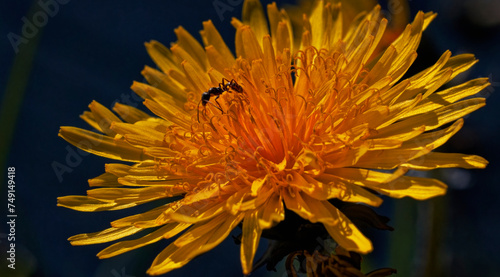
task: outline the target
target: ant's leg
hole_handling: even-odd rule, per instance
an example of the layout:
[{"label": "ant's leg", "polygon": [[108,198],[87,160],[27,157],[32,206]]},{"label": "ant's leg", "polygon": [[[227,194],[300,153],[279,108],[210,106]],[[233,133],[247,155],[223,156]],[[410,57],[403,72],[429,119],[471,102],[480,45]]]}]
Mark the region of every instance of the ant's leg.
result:
[{"label": "ant's leg", "polygon": [[[223,113],[223,112],[222,108],[220,104],[217,100],[218,97],[219,99],[219,94],[215,99],[215,100],[217,104],[217,105],[214,104],[210,101],[208,101],[204,102],[204,106],[207,106],[205,105],[209,104],[213,106],[219,110]],[[207,111],[206,107],[202,110],[205,111],[205,115],[206,113],[206,109]],[[199,116],[198,114],[198,118],[199,120]]]},{"label": "ant's leg", "polygon": [[225,83],[225,81],[227,82],[229,81],[225,78],[222,78],[221,84],[220,82],[219,84],[219,88],[224,91],[228,91],[228,85],[229,84]]},{"label": "ant's leg", "polygon": [[217,100],[220,96],[221,95],[217,95],[215,99],[214,99],[218,106],[219,110],[223,113],[223,112],[222,108],[220,104]]},{"label": "ant's leg", "polygon": [[199,107],[199,106],[202,101],[200,100],[197,107],[197,118],[199,123],[200,123],[199,112],[200,114]]},{"label": "ant's leg", "polygon": [[[216,108],[222,112],[220,113],[224,113],[221,107],[218,107],[221,105],[218,106],[214,104],[211,102],[206,102],[206,103],[211,105],[215,107]],[[220,104],[218,102],[215,103]],[[203,110],[206,111],[206,109]]]}]

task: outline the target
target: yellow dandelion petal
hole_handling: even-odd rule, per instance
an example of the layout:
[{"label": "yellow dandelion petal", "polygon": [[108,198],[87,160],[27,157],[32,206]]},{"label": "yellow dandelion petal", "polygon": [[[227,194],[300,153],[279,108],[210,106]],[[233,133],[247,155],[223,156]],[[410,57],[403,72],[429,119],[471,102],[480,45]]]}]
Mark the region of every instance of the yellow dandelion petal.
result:
[{"label": "yellow dandelion petal", "polygon": [[354,251],[365,254],[371,252],[373,248],[371,241],[365,237],[353,223],[343,214],[339,210],[335,208],[329,203],[321,203],[326,206],[330,211],[331,217],[338,218],[338,222],[336,224],[332,224],[324,223],[325,228],[335,241],[345,249],[349,251]]},{"label": "yellow dandelion petal", "polygon": [[[213,24],[211,20],[207,20],[209,21],[203,22],[203,31],[199,31],[202,37],[206,46],[206,47],[210,47],[215,50],[219,54],[222,59],[222,67],[220,69],[215,67],[218,71],[223,72],[225,68],[231,68],[235,62],[233,54]],[[214,64],[210,63],[212,66]]]},{"label": "yellow dandelion petal", "polygon": [[[268,34],[268,23],[266,18],[264,12],[262,5],[259,0],[248,0],[243,3],[242,19],[244,24],[251,26],[255,33],[257,38],[261,39],[263,37]],[[261,40],[259,43],[262,46]]]},{"label": "yellow dandelion petal", "polygon": [[108,258],[142,247],[149,244],[154,243],[164,238],[164,234],[173,232],[173,230],[178,232],[175,234],[177,234],[189,226],[188,224],[181,223],[166,225],[152,232],[145,236],[138,239],[119,242],[112,245],[104,249],[96,255],[101,259]]},{"label": "yellow dandelion petal", "polygon": [[117,228],[113,227],[99,232],[84,234],[76,235],[68,238],[72,245],[83,245],[103,243],[116,240],[124,237],[129,236],[143,230],[142,228],[138,228],[133,226],[123,227]]},{"label": "yellow dandelion petal", "polygon": [[140,121],[146,120],[150,117],[149,116],[148,114],[134,107],[122,104],[116,102],[113,108],[114,113],[115,112],[128,123],[134,123]]},{"label": "yellow dandelion petal", "polygon": [[456,153],[445,153],[433,152],[426,155],[425,159],[415,160],[410,161],[407,163],[402,164],[402,166],[406,166],[412,169],[423,170],[427,170],[439,168],[448,168],[457,167],[470,169],[477,168],[485,168],[488,163],[485,159],[479,156],[473,155],[468,155]]},{"label": "yellow dandelion petal", "polygon": [[158,275],[166,273],[174,269],[181,267],[198,255],[210,250],[216,246],[227,237],[232,229],[241,222],[244,214],[233,216],[226,214],[222,214],[213,221],[209,221],[208,223],[193,227],[189,229],[180,237],[157,256],[147,273],[153,275]]},{"label": "yellow dandelion petal", "polygon": [[122,139],[117,139],[74,127],[61,127],[59,134],[62,138],[79,148],[90,153],[112,159],[126,161],[136,162],[148,159],[149,157],[143,153],[141,149],[133,146],[129,144]]},{"label": "yellow dandelion petal", "polygon": [[485,105],[485,99],[474,96],[489,85],[487,78],[479,78],[444,89],[440,88],[478,62],[472,54],[453,55],[448,50],[432,65],[412,76],[404,78],[415,59],[422,34],[437,14],[418,12],[412,23],[406,25],[407,5],[392,26],[381,14],[380,7],[369,1],[305,1],[300,9],[279,10],[275,3],[267,5],[267,14],[258,0],[246,0],[243,5],[243,18],[230,21],[236,30],[234,55],[211,21],[203,22],[202,44],[182,27],[176,28],[177,41],[169,49],[156,41],[146,43],[146,49],[159,69],[145,67],[142,74],[149,84],[134,82],[130,88],[144,99],[144,104],[155,116],[128,105],[116,104],[111,111],[94,100],[80,117],[97,132],[62,126],[58,135],[86,152],[133,164],[110,163],[105,166],[105,173],[89,180],[90,189],[85,196],[64,196],[58,198],[58,206],[86,212],[123,209],[154,201],[159,205],[152,210],[113,221],[110,228],[100,232],[76,235],[70,238],[72,244],[79,245],[110,242],[142,231],[143,237],[116,242],[98,253],[99,258],[108,258],[165,239],[179,236],[155,258],[147,274],[159,275],[181,267],[197,256],[217,246],[236,226],[242,225],[240,257],[244,275],[252,272],[254,258],[261,236],[285,219],[286,209],[324,228],[343,250],[367,253],[373,249],[372,244],[336,205],[341,202],[353,202],[378,207],[383,201],[381,195],[395,198],[408,197],[421,200],[445,194],[447,185],[433,178],[405,176],[408,171],[455,167],[468,168],[484,168],[488,162],[477,155],[434,152],[460,130],[464,123],[463,117]]},{"label": "yellow dandelion petal", "polygon": [[281,195],[275,194],[269,198],[268,202],[263,206],[261,215],[258,219],[261,229],[267,229],[271,228],[274,224],[278,223],[284,219],[285,210]]},{"label": "yellow dandelion petal", "polygon": [[254,256],[257,250],[262,231],[261,227],[259,223],[259,210],[254,210],[256,211],[249,212],[245,215],[242,228],[241,251],[241,259],[243,271],[244,274],[251,274]]}]

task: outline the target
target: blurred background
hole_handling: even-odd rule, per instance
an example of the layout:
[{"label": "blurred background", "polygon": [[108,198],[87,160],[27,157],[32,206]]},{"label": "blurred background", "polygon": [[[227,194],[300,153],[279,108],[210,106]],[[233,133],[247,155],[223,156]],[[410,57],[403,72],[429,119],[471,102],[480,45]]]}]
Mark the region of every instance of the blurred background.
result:
[{"label": "blurred background", "polygon": [[[197,37],[203,21],[211,19],[231,47],[234,34],[230,19],[241,15],[242,0],[188,1],[140,1],[124,0],[118,3],[62,0],[27,1],[0,0],[0,9],[0,172],[1,179],[0,210],[0,276],[142,277],[154,258],[170,241],[164,241],[106,260],[99,260],[95,255],[107,245],[71,246],[66,238],[79,233],[99,231],[108,227],[110,221],[148,209],[147,205],[130,210],[89,214],[56,207],[56,197],[67,195],[83,195],[88,187],[86,180],[101,174],[109,160],[91,155],[84,155],[57,136],[60,126],[88,127],[79,117],[93,99],[110,108],[117,101],[141,107],[141,102],[129,88],[133,80],[142,81],[141,71],[145,65],[154,66],[142,43],[154,39],[167,45],[176,40],[173,29],[181,25]],[[479,77],[489,77],[493,85],[479,94],[487,98],[487,106],[467,117],[464,128],[443,147],[442,151],[482,155],[491,163],[485,170],[448,169],[432,173],[450,186],[446,196],[423,202],[406,199],[397,200],[387,199],[377,212],[390,218],[394,231],[374,231],[366,234],[374,241],[375,251],[365,259],[365,272],[380,267],[398,268],[398,276],[499,276],[500,268],[498,231],[500,227],[498,199],[499,126],[498,121],[500,102],[497,91],[500,87],[500,0],[431,1],[408,1],[412,17],[418,10],[438,12],[438,16],[426,30],[412,74],[435,62],[445,50],[450,49],[453,54],[474,53],[480,61],[470,70],[458,76],[452,84]],[[167,276],[241,276],[238,247],[229,237],[222,244]],[[16,270],[7,269],[7,194],[7,167],[16,167]],[[251,276],[286,276],[281,265],[276,272],[268,272],[262,268]],[[391,16],[391,3],[382,2],[385,12]],[[43,11],[44,3],[57,3],[57,7]],[[265,250],[267,242],[262,239],[257,257]],[[296,1],[276,1],[279,7]],[[238,235],[239,229],[231,234]]]}]

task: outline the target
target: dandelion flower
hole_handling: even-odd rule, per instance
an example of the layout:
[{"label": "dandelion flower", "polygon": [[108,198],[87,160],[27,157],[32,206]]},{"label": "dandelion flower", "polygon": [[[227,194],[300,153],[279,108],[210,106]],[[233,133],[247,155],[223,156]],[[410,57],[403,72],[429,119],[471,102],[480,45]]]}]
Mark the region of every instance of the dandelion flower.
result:
[{"label": "dandelion flower", "polygon": [[297,271],[293,262],[296,257],[300,257],[303,262],[300,263],[301,272],[307,272],[308,276],[313,277],[327,276],[336,277],[382,277],[391,275],[397,273],[396,269],[386,268],[378,269],[364,275],[360,270],[361,264],[361,256],[352,252],[345,252],[339,251],[342,255],[333,255],[327,256],[315,251],[311,255],[306,251],[298,251],[289,255],[286,260],[286,264],[287,272],[289,272],[289,276],[298,277]]},{"label": "dandelion flower", "polygon": [[408,170],[429,170],[448,167],[483,168],[488,162],[474,155],[434,152],[462,127],[464,116],[485,105],[485,100],[473,96],[489,84],[485,77],[442,90],[442,86],[477,62],[472,54],[453,55],[448,50],[432,66],[413,76],[402,78],[415,59],[422,33],[436,14],[419,12],[398,38],[374,59],[374,54],[385,31],[388,21],[380,16],[380,6],[358,15],[348,26],[344,26],[341,5],[317,0],[310,13],[304,15],[300,43],[295,44],[294,31],[288,15],[274,4],[267,5],[267,19],[263,8],[257,0],[244,1],[242,22],[233,18],[232,23],[236,30],[234,56],[210,20],[203,23],[202,38],[204,47],[182,27],[175,30],[178,40],[170,49],[155,41],[146,43],[146,49],[160,70],[146,67],[142,73],[150,84],[134,82],[131,88],[144,99],[144,105],[157,116],[153,117],[131,106],[116,104],[112,112],[94,101],[81,117],[100,133],[72,127],[61,127],[59,135],[72,144],[90,153],[134,164],[113,163],[105,165],[105,173],[90,180],[87,196],[67,196],[58,198],[58,205],[84,212],[119,210],[156,200],[159,206],[152,210],[113,221],[110,228],[99,232],[76,235],[69,239],[74,246],[110,242],[138,233],[143,234],[140,238],[116,242],[100,252],[98,258],[108,258],[161,240],[179,236],[156,257],[148,271],[151,275],[162,274],[183,266],[195,257],[217,246],[238,225],[242,227],[241,248],[241,264],[245,274],[250,273],[262,232],[285,220],[285,208],[313,223],[322,223],[332,238],[345,250],[366,253],[372,251],[372,244],[346,216],[330,203],[330,199],[379,206],[383,195],[395,198],[408,197],[421,200],[445,194],[447,186],[439,180],[405,175]]}]

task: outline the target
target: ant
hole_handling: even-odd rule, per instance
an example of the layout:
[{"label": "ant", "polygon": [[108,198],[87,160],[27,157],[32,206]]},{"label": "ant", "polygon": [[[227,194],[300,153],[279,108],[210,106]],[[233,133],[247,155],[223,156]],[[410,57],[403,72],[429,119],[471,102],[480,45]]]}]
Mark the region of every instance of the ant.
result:
[{"label": "ant", "polygon": [[233,78],[230,82],[227,78],[223,78],[221,84],[220,82],[218,87],[212,87],[202,94],[201,99],[198,105],[198,122],[200,121],[199,118],[199,106],[200,102],[204,107],[208,104],[206,103],[212,103],[209,101],[212,96],[216,96],[215,101],[219,107],[215,106],[222,112],[223,112],[221,106],[217,100],[220,96],[222,94],[227,91],[228,92],[230,92],[230,89],[239,93],[243,93],[243,89]]}]

